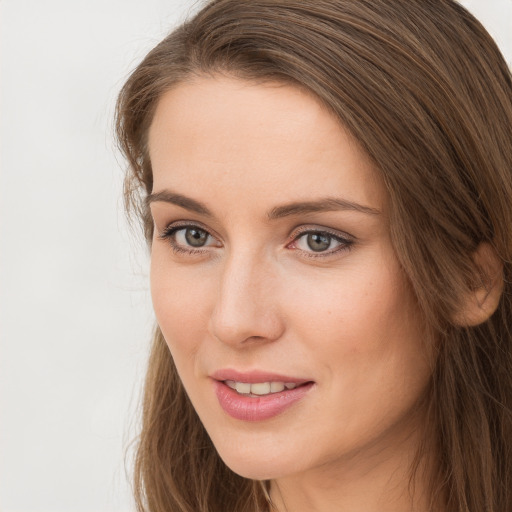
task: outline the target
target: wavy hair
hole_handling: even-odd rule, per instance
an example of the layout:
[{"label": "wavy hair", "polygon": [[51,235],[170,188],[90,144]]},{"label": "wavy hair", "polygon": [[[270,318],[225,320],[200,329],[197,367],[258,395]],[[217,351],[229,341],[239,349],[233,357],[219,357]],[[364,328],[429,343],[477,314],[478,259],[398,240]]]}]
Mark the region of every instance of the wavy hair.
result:
[{"label": "wavy hair", "polygon": [[[147,149],[148,130],[159,99],[165,91],[198,75],[226,74],[252,81],[278,81],[310,91],[332,112],[360,143],[384,178],[390,200],[390,229],[396,255],[412,287],[437,348],[428,400],[429,436],[419,448],[413,472],[433,444],[439,449],[435,469],[430,479],[431,509],[455,512],[503,512],[512,510],[512,76],[494,41],[477,20],[453,0],[215,0],[206,3],[201,10],[158,44],[132,73],[118,96],[116,127],[119,144],[129,164],[124,187],[127,209],[141,219],[149,246],[154,230],[145,200],[152,187],[152,171]],[[163,336],[156,328],[145,386],[134,476],[136,498],[139,512],[260,512],[272,510],[263,486],[234,474],[219,458],[182,386]],[[471,327],[457,325],[453,320],[462,298],[487,277],[475,264],[473,253],[483,241],[491,246],[503,264],[504,289],[496,312],[484,323]]]}]

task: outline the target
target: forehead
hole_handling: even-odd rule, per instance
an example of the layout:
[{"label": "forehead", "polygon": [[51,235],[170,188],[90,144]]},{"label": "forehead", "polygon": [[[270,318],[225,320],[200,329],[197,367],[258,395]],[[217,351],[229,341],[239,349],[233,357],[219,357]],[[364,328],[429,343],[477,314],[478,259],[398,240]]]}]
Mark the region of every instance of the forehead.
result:
[{"label": "forehead", "polygon": [[149,150],[154,176],[154,191],[167,188],[189,195],[212,196],[212,189],[219,190],[228,197],[230,190],[238,199],[244,195],[249,205],[257,197],[264,197],[268,203],[307,199],[341,193],[345,199],[365,203],[382,210],[385,196],[380,176],[369,158],[338,120],[313,96],[295,87],[278,83],[254,83],[227,77],[207,77],[180,84],[165,93],[159,101],[149,133]]}]

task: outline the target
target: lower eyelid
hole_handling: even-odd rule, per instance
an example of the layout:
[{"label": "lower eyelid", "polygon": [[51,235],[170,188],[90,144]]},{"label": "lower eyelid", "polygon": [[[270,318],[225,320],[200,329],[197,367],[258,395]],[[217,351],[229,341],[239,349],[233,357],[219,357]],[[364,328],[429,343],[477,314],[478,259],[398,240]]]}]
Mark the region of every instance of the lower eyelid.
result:
[{"label": "lower eyelid", "polygon": [[303,257],[315,259],[334,257],[339,256],[343,253],[347,252],[351,250],[353,245],[352,243],[342,243],[333,249],[318,252],[301,250],[297,249],[302,253]]}]

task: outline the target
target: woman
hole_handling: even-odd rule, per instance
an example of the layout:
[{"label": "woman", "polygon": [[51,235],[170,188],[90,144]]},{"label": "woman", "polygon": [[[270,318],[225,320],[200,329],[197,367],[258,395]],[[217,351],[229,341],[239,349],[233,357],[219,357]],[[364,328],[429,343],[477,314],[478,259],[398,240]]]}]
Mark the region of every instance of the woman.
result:
[{"label": "woman", "polygon": [[135,489],[139,511],[412,511],[512,511],[512,353],[511,325],[512,231],[512,83],[510,73],[494,42],[478,22],[457,3],[445,0],[215,0],[153,49],[126,82],[118,102],[118,138],[130,165],[126,183],[127,205],[141,216],[151,252],[151,288],[157,323],[145,388],[142,429],[136,458]]}]

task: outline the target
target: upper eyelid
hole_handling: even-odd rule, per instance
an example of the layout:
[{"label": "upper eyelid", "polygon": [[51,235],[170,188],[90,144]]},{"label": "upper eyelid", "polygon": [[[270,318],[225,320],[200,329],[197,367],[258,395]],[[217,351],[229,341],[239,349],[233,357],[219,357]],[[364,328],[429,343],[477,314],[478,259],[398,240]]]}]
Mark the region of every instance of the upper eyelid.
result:
[{"label": "upper eyelid", "polygon": [[170,222],[158,235],[159,239],[169,244],[175,251],[184,252],[190,255],[203,253],[208,250],[212,246],[208,245],[198,247],[194,247],[190,245],[183,246],[176,241],[175,234],[179,231],[189,228],[197,228],[204,232],[215,241],[219,242],[218,238],[211,234],[210,230],[206,229],[195,223],[174,224]]},{"label": "upper eyelid", "polygon": [[161,231],[160,236],[164,235],[170,231],[175,232],[181,229],[192,228],[198,228],[204,231],[217,240],[221,241],[221,237],[214,231],[210,228],[198,221],[190,221],[184,220],[182,221],[174,221],[167,224]]},{"label": "upper eyelid", "polygon": [[[332,239],[336,241],[341,245],[348,246],[354,244],[354,239],[348,237],[340,236],[342,235],[337,235],[327,231],[312,230],[308,230],[299,234],[292,239],[288,246],[295,243],[305,235],[313,233],[318,233],[324,235],[328,235]],[[331,251],[325,251],[325,254],[327,254]],[[320,254],[322,253],[317,253]]]},{"label": "upper eyelid", "polygon": [[319,233],[326,234],[339,239],[344,240],[355,241],[356,237],[346,232],[331,228],[316,226],[306,225],[304,226],[300,226],[292,231],[290,237],[292,241],[296,239],[305,234],[314,233]]},{"label": "upper eyelid", "polygon": [[336,233],[332,233],[331,230],[321,229],[314,229],[306,228],[295,236],[287,246],[297,243],[299,239],[308,234],[315,233],[326,234],[337,242],[340,246],[333,248],[318,252],[301,249],[297,247],[295,249],[302,253],[305,257],[319,260],[322,258],[327,259],[332,258],[344,252],[352,249],[355,242],[356,242],[356,238],[347,233],[336,231]]},{"label": "upper eyelid", "polygon": [[[324,226],[306,224],[298,226],[291,230],[286,245],[288,245],[302,236],[309,233],[319,233],[326,234],[338,240],[347,242],[348,241],[352,242],[356,241],[356,237],[344,231]],[[170,232],[174,233],[180,229],[193,228],[199,228],[218,241],[222,242],[222,239],[216,232],[199,221],[185,220],[169,222],[160,233],[159,235],[162,239]]]}]

